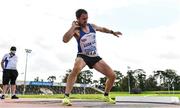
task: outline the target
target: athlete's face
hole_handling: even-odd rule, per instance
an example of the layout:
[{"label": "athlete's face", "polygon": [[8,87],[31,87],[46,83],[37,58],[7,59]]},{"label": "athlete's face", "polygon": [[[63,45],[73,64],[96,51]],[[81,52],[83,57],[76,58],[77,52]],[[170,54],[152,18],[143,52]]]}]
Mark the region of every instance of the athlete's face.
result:
[{"label": "athlete's face", "polygon": [[78,19],[80,26],[86,27],[85,26],[87,25],[88,15],[89,14],[81,14],[80,18],[78,18]]}]

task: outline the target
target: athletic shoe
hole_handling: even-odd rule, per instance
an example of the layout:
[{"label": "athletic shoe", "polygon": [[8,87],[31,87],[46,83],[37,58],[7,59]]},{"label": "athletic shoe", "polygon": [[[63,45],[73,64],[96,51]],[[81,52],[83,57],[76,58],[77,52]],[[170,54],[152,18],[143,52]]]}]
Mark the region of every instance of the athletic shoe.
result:
[{"label": "athletic shoe", "polygon": [[102,99],[104,102],[107,102],[111,104],[113,104],[117,103],[108,96],[103,96]]},{"label": "athletic shoe", "polygon": [[68,106],[72,106],[72,104],[69,98],[70,97],[66,97],[62,100],[62,104]]},{"label": "athletic shoe", "polygon": [[5,95],[3,95],[2,94],[1,99],[5,99]]},{"label": "athletic shoe", "polygon": [[14,95],[10,98],[13,99],[18,99],[20,98],[15,95]]}]

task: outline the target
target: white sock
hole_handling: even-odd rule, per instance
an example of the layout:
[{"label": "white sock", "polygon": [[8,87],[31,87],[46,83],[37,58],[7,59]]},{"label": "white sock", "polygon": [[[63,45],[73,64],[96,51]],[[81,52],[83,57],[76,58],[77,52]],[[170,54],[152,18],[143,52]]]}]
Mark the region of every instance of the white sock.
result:
[{"label": "white sock", "polygon": [[12,96],[16,95],[17,94],[12,94]]}]

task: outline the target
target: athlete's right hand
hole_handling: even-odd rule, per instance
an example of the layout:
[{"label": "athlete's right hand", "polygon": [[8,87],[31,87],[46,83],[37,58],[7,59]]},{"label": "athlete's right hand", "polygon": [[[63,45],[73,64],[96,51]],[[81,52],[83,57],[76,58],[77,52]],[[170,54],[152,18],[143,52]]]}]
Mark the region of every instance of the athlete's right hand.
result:
[{"label": "athlete's right hand", "polygon": [[77,21],[73,21],[72,23],[72,27],[75,29],[81,28],[80,27]]}]

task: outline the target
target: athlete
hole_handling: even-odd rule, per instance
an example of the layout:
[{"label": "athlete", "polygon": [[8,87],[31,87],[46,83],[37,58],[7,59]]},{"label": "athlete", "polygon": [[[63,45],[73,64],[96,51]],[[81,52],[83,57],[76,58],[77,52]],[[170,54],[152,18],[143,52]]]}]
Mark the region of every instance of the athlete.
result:
[{"label": "athlete", "polygon": [[113,30],[98,26],[94,24],[88,23],[88,14],[86,10],[82,9],[78,9],[76,12],[76,17],[77,21],[73,21],[72,24],[72,25],[68,31],[64,34],[63,38],[63,42],[65,43],[69,42],[74,36],[77,41],[78,47],[77,59],[76,57],[76,59],[72,71],[69,75],[67,79],[67,84],[66,86],[64,98],[62,102],[64,105],[71,106],[72,104],[69,98],[71,91],[76,80],[78,75],[81,71],[86,65],[91,69],[93,68],[98,71],[105,75],[107,78],[107,80],[105,86],[105,90],[102,100],[112,104],[116,104],[114,103],[116,102],[109,97],[109,93],[111,89],[116,78],[116,75],[111,68],[98,54],[96,44],[96,31],[100,31],[100,32],[112,34],[113,36],[120,37],[118,36],[123,34],[119,31],[115,32]]}]

